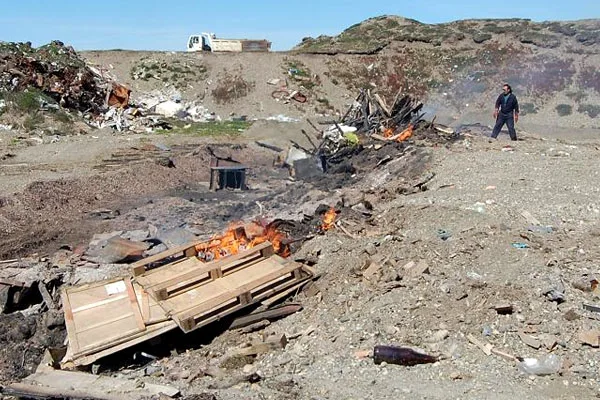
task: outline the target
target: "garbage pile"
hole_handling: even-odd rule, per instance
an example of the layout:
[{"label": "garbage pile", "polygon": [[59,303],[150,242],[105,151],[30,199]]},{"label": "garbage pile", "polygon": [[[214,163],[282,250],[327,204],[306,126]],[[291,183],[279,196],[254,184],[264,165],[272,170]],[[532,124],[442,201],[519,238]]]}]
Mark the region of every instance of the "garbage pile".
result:
[{"label": "garbage pile", "polygon": [[0,91],[21,91],[31,88],[36,88],[57,102],[61,107],[91,114],[98,115],[105,110],[105,102],[107,82],[93,72],[77,54],[73,48],[65,45],[59,41],[53,41],[48,44],[34,49],[30,43],[0,43]]},{"label": "garbage pile", "polygon": [[[117,78],[104,69],[87,64],[85,60],[79,56],[73,48],[59,41],[54,41],[38,48],[33,48],[30,43],[8,43],[0,42],[0,92],[21,92],[34,89],[57,102],[49,106],[77,112],[91,128],[112,128],[120,132],[124,131],[147,132],[157,129],[170,129],[171,125],[164,118],[174,118],[191,122],[203,122],[220,120],[220,118],[201,105],[194,102],[184,103],[179,92],[174,89],[151,93],[140,98],[135,103],[131,97],[131,89],[117,82]],[[43,99],[40,99],[40,108],[44,109]]]},{"label": "garbage pile", "polygon": [[[125,131],[144,131],[149,132],[155,129],[172,129],[168,119],[175,119],[190,122],[200,122],[221,121],[220,117],[202,105],[195,102],[182,102],[181,94],[175,89],[164,91],[155,91],[138,97],[136,102],[129,100],[127,105],[114,104],[99,118],[94,122],[94,126],[101,128],[110,127],[120,132]],[[114,88],[111,93],[115,92]]]}]

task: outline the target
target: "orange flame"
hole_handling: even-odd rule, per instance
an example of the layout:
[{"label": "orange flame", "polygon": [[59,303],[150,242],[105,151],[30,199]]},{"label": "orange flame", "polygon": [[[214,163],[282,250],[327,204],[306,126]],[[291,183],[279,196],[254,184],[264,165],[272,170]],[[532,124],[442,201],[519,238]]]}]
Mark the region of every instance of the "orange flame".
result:
[{"label": "orange flame", "polygon": [[336,211],[334,207],[332,207],[323,215],[322,219],[322,223],[320,227],[322,231],[326,231],[331,229],[333,226],[335,221],[336,215]]},{"label": "orange flame", "polygon": [[276,253],[283,257],[288,257],[291,253],[289,246],[284,242],[287,237],[285,233],[279,231],[269,223],[265,227],[258,222],[253,222],[248,224],[232,224],[221,236],[216,236],[208,241],[196,246],[200,258],[206,261],[210,261],[230,256],[251,248],[267,241],[271,242]]},{"label": "orange flame", "polygon": [[387,138],[392,136],[394,131],[394,129],[392,128],[386,128],[383,132],[383,136]]},{"label": "orange flame", "polygon": [[401,142],[408,139],[409,138],[413,135],[413,130],[414,128],[412,124],[411,124],[403,131],[402,131],[397,140],[400,142]]}]

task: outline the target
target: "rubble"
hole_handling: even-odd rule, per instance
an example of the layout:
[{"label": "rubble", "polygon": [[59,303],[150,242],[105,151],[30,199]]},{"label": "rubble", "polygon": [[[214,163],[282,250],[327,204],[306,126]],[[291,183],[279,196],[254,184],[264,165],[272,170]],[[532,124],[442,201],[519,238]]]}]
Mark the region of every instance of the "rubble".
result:
[{"label": "rubble", "polygon": [[33,49],[29,43],[0,43],[0,90],[8,92],[15,91],[22,91],[32,88],[38,89],[43,93],[53,99],[62,107],[96,115],[101,114],[104,108],[106,94],[107,82],[92,71],[70,46],[65,46],[61,41],[54,41],[46,45]]}]

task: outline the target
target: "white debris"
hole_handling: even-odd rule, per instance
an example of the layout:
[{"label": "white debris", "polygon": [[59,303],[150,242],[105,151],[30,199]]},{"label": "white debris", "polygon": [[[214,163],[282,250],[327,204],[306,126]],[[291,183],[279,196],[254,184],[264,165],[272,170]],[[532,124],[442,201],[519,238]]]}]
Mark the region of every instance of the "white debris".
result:
[{"label": "white debris", "polygon": [[154,107],[154,112],[165,117],[171,118],[176,116],[179,113],[184,110],[184,106],[180,103],[170,100],[160,103]]},{"label": "white debris", "polygon": [[285,122],[300,122],[300,120],[296,118],[286,116],[282,114],[279,114],[279,115],[267,117],[266,120],[272,121]]}]

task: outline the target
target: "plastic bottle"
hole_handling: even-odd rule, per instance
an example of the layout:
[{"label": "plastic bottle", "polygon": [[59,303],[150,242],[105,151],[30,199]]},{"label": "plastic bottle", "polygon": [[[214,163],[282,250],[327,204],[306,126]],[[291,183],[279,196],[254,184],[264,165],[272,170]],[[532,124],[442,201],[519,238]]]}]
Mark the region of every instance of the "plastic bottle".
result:
[{"label": "plastic bottle", "polygon": [[395,364],[409,366],[427,363],[433,363],[439,360],[437,357],[431,356],[414,350],[409,348],[402,347],[378,345],[374,347],[374,351],[373,356],[375,364],[380,364],[383,362],[390,364]]},{"label": "plastic bottle", "polygon": [[548,354],[543,356],[538,359],[532,358],[526,358],[521,362],[518,365],[519,370],[523,373],[530,375],[538,375],[538,376],[555,374],[559,372],[562,365],[562,361],[560,357],[554,354]]}]

